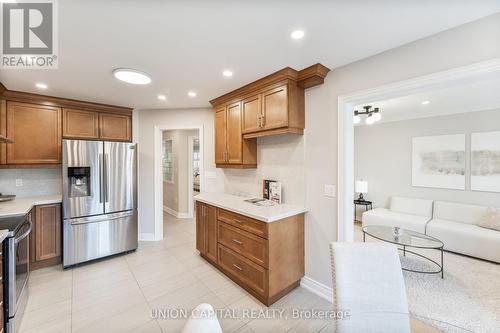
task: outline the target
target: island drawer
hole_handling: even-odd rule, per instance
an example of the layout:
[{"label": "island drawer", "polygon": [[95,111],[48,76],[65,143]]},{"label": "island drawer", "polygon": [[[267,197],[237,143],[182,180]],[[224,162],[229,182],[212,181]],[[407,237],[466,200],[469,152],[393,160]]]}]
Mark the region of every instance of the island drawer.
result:
[{"label": "island drawer", "polygon": [[222,209],[218,209],[218,220],[229,224],[236,227],[244,230],[261,237],[268,238],[267,223],[250,218],[245,216]]},{"label": "island drawer", "polygon": [[238,282],[251,289],[261,296],[266,295],[266,284],[268,271],[264,268],[247,259],[228,248],[225,247],[219,243],[219,249],[218,253],[219,257],[219,266]]},{"label": "island drawer", "polygon": [[243,230],[219,221],[218,232],[218,242],[231,249],[258,264],[266,268],[268,267],[267,252],[267,240]]}]

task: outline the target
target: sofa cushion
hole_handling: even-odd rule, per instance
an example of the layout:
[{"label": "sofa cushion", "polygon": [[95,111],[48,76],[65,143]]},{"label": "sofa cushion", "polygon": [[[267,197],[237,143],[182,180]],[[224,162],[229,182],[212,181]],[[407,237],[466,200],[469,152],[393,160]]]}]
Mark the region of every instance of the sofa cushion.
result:
[{"label": "sofa cushion", "polygon": [[383,208],[377,208],[363,213],[362,222],[362,226],[373,225],[377,225],[388,226],[392,227],[396,226],[404,229],[411,230],[422,233],[425,233],[426,225],[430,218],[416,215],[406,214],[391,211],[387,209]]},{"label": "sofa cushion", "polygon": [[457,203],[440,201],[436,201],[434,204],[434,208],[433,219],[452,221],[474,225],[477,224],[481,216],[487,211],[487,207]]},{"label": "sofa cushion", "polygon": [[418,199],[401,197],[393,196],[391,199],[390,210],[394,212],[402,213],[421,216],[427,217],[430,219],[432,216],[432,211],[433,201],[431,200]]},{"label": "sofa cushion", "polygon": [[427,234],[441,240],[444,244],[444,249],[450,251],[475,257],[500,263],[500,232],[480,227],[476,225],[463,223],[459,223],[452,221],[433,219],[427,225]]},{"label": "sofa cushion", "polygon": [[489,207],[485,212],[479,219],[477,223],[478,226],[498,231],[500,231],[500,210],[498,209],[493,208]]}]

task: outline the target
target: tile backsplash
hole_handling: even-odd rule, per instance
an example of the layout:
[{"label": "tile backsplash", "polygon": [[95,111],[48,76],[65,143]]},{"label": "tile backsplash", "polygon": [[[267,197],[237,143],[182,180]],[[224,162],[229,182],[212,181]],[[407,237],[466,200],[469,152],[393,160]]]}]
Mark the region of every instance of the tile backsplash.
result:
[{"label": "tile backsplash", "polygon": [[[44,195],[53,195],[62,193],[62,183],[61,168],[51,168],[49,169],[4,169],[0,170],[0,192],[4,194],[14,194],[20,197],[24,197]],[[16,186],[16,179],[22,179],[22,186]]]}]

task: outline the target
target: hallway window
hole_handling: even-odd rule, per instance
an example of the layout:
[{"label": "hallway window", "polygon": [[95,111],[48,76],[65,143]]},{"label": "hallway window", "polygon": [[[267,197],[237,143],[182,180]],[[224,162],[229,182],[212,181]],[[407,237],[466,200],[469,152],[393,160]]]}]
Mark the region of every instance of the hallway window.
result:
[{"label": "hallway window", "polygon": [[163,181],[168,182],[173,182],[173,161],[172,144],[172,140],[164,140],[163,143]]}]

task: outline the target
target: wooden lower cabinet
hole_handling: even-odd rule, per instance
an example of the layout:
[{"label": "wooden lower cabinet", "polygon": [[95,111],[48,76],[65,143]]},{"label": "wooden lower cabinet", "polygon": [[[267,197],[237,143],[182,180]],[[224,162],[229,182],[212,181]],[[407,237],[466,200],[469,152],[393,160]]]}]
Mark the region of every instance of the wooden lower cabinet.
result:
[{"label": "wooden lower cabinet", "polygon": [[212,262],[217,263],[218,258],[217,255],[217,231],[216,208],[208,205],[197,202],[196,221],[196,246],[198,251]]},{"label": "wooden lower cabinet", "polygon": [[30,247],[30,254],[31,270],[53,265],[58,264],[62,261],[62,232],[61,209],[61,204],[52,204],[35,206],[32,218],[33,225],[31,234]]},{"label": "wooden lower cabinet", "polygon": [[[197,202],[197,226],[196,230],[197,248],[202,256],[263,303],[269,306],[298,286],[304,274],[304,215],[301,214],[270,223],[263,222],[232,212],[203,203]],[[213,260],[213,243],[217,244],[217,259]],[[208,249],[206,244],[211,244],[212,248]],[[216,220],[215,224],[206,221]],[[216,230],[215,239],[212,230]],[[208,232],[209,228],[212,232]]]}]

